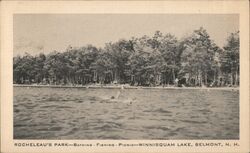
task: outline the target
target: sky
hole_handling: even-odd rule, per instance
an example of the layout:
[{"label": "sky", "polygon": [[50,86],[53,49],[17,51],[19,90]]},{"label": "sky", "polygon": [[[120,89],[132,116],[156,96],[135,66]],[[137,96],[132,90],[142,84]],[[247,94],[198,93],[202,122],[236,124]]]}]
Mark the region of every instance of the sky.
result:
[{"label": "sky", "polygon": [[129,39],[132,37],[140,37],[144,35],[153,36],[154,32],[158,30],[162,32],[163,34],[170,33],[174,35],[179,39],[190,34],[195,30],[200,28],[201,26],[206,29],[211,38],[218,46],[222,47],[226,42],[227,37],[233,32],[239,31],[239,16],[235,14],[187,14],[17,14],[14,15],[13,36],[14,44],[13,48],[14,52],[14,56],[18,55],[22,55],[26,52],[35,55],[41,52],[46,54],[55,50],[61,52],[65,51],[68,46],[76,47],[80,47],[91,44],[97,47],[103,47],[105,43],[118,41],[120,39]]}]

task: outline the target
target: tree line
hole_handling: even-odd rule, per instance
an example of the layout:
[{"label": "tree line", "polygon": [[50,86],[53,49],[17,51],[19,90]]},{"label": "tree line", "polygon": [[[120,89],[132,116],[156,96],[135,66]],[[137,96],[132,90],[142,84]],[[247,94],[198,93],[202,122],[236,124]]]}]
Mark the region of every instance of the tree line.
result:
[{"label": "tree line", "polygon": [[33,56],[27,53],[22,56],[15,56],[13,59],[13,82],[16,84],[36,84],[71,85],[102,84],[129,84],[135,86],[169,86],[173,85],[184,86],[239,86],[239,31],[233,33],[227,38],[227,42],[223,48],[218,47],[213,41],[205,29],[202,26],[187,37],[179,40],[173,35],[169,33],[164,34],[157,30],[152,37],[145,35],[138,38],[133,37],[128,40],[122,39],[116,42],[107,42],[103,48],[98,48],[92,45],[88,45],[78,48],[69,46],[64,52],[54,51],[46,55],[43,53]]}]

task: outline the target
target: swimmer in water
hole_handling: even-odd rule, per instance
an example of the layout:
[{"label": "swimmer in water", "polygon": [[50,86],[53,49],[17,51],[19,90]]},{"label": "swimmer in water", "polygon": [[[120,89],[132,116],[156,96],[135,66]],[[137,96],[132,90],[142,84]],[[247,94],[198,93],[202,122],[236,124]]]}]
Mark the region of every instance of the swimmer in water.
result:
[{"label": "swimmer in water", "polygon": [[117,92],[116,96],[112,96],[111,99],[118,99],[120,97],[121,91],[122,89],[123,91],[124,87],[125,86],[121,85],[121,89]]}]

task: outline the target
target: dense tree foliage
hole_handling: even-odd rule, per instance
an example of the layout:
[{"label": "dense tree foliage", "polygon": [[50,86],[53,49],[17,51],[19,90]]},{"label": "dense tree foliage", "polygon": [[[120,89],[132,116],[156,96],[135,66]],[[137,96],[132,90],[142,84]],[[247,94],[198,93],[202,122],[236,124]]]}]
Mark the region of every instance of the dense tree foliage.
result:
[{"label": "dense tree foliage", "polygon": [[222,74],[223,80],[221,81],[225,82],[229,82],[231,86],[232,85],[239,85],[239,46],[239,32],[235,32],[237,33],[232,33],[229,37],[227,41],[227,43],[224,47],[224,51],[221,55],[220,57]]},{"label": "dense tree foliage", "polygon": [[182,85],[183,86],[218,86],[239,85],[239,32],[233,33],[228,37],[227,44],[221,49],[213,42],[205,29],[201,27],[200,29],[196,30],[189,36],[183,39],[179,40],[172,34],[163,34],[157,30],[152,37],[146,36],[138,38],[132,38],[128,40],[123,39],[116,42],[106,43],[104,48],[97,48],[91,45],[79,48],[68,47],[65,52],[60,52],[54,51],[46,55],[42,53],[36,56],[32,56],[27,53],[21,57],[21,56],[14,57],[13,62],[14,83],[19,84],[43,84],[66,85],[84,85],[93,83],[102,84],[128,84],[136,86]]}]

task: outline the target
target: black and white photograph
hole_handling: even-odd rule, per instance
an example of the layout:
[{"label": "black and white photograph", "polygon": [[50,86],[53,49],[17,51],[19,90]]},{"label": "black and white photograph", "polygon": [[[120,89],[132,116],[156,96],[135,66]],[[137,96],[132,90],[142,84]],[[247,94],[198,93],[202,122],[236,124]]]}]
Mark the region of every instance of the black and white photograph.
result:
[{"label": "black and white photograph", "polygon": [[13,19],[13,139],[46,140],[194,140],[239,140],[240,129],[239,114],[240,60],[239,14],[234,14],[14,14]]}]

